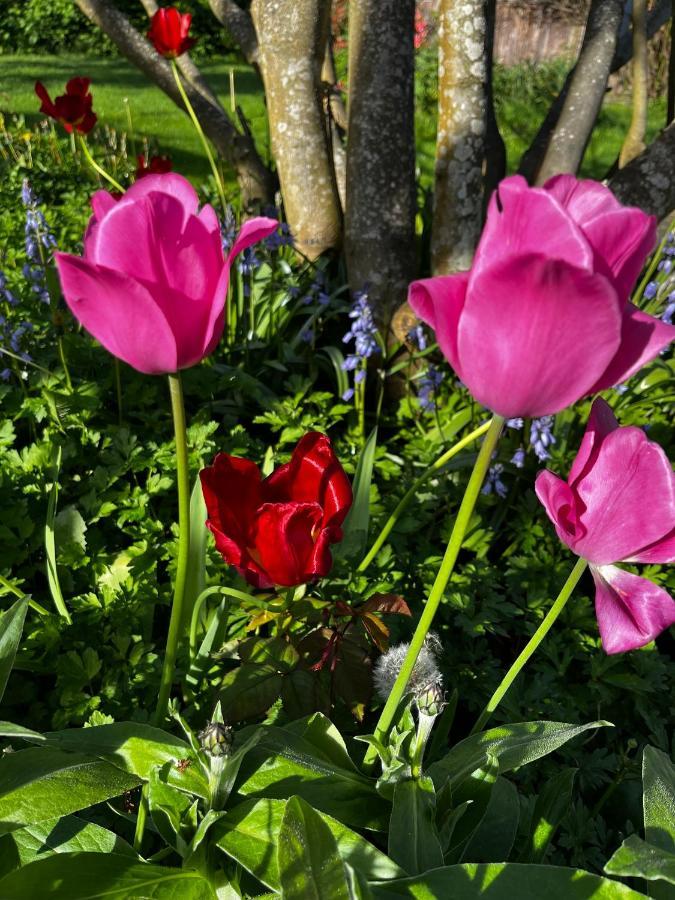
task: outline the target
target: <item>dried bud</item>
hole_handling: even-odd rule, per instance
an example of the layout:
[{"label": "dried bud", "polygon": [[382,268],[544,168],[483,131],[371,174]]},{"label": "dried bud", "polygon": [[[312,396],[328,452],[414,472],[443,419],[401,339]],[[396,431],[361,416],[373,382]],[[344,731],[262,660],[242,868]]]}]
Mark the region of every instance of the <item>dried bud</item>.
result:
[{"label": "dried bud", "polygon": [[[437,658],[441,651],[442,647],[440,640],[435,634],[429,633],[415,663],[408,685],[408,692],[416,697],[425,692],[430,685],[436,683],[442,686],[442,677],[437,664]],[[409,643],[402,643],[391,648],[377,660],[374,670],[374,680],[376,691],[382,700],[386,701],[393,687],[409,648]]]},{"label": "dried bud", "polygon": [[202,747],[206,753],[213,757],[224,757],[229,755],[233,744],[233,731],[231,727],[227,726],[220,722],[210,722],[198,735]]},{"label": "dried bud", "polygon": [[443,687],[442,680],[439,678],[418,689],[416,693],[416,703],[420,715],[425,715],[429,717],[436,717],[442,712],[446,705],[445,694]]}]

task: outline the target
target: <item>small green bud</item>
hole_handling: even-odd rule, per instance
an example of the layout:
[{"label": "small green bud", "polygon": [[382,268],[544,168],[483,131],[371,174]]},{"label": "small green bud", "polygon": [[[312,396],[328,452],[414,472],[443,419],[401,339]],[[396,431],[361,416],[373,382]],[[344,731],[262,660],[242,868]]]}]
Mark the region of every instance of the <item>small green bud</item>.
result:
[{"label": "small green bud", "polygon": [[443,688],[442,680],[438,678],[417,690],[416,695],[416,703],[420,714],[431,717],[435,717],[439,715],[446,706],[445,695]]},{"label": "small green bud", "polygon": [[215,721],[208,724],[198,735],[202,747],[206,753],[213,757],[222,757],[229,756],[233,743],[233,732],[232,728],[223,724]]}]

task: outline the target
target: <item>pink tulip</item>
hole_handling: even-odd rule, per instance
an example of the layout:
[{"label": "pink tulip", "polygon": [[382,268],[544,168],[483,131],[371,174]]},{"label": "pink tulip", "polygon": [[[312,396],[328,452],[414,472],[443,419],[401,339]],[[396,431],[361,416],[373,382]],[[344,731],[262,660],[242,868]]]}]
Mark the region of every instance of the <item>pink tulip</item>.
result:
[{"label": "pink tulip", "polygon": [[675,602],[666,591],[648,580],[622,570],[613,563],[667,563],[675,560],[675,475],[662,448],[648,439],[642,429],[632,426],[620,427],[606,401],[596,399],[583,440],[566,482],[547,471],[540,472],[536,481],[536,492],[560,538],[574,553],[588,561],[596,586],[595,608],[603,647],[607,653],[617,653],[643,646],[675,622]]},{"label": "pink tulip", "polygon": [[176,173],[150,175],[136,182],[120,199],[101,189],[92,198],[93,213],[85,233],[83,258],[58,252],[56,260],[65,299],[75,318],[111,353],[146,374],[166,374],[194,365],[214,350],[221,337],[225,322],[225,303],[231,262],[238,253],[276,230],[279,222],[269,218],[257,217],[245,222],[226,259],[223,254],[219,223],[213,208],[207,204],[198,212],[198,197],[190,182]]},{"label": "pink tulip", "polygon": [[675,338],[675,328],[636,309],[627,298],[655,242],[656,220],[635,208],[623,207],[603,185],[562,174],[549,180],[542,188],[530,188],[520,175],[503,180],[490,201],[486,224],[470,271],[418,281],[410,285],[409,302],[416,314],[435,330],[438,343],[447,360],[479,402],[503,417],[538,417],[557,412],[579,399],[628,379]]}]

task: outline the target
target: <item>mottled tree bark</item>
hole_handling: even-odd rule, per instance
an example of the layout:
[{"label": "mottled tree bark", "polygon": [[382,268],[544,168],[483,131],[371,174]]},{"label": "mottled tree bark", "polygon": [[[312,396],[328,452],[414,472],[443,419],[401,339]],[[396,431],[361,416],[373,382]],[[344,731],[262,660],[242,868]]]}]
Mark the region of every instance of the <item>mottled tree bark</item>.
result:
[{"label": "mottled tree bark", "polygon": [[350,0],[349,85],[347,163],[347,204],[345,220],[345,242],[350,287],[356,291],[367,285],[379,320],[387,327],[394,311],[405,299],[415,265],[415,167],[413,65],[414,0]]},{"label": "mottled tree bark", "polygon": [[484,0],[441,0],[439,12],[439,97],[432,236],[431,245],[433,274],[445,274],[469,268],[482,226],[484,173],[488,111],[487,37],[486,6]]},{"label": "mottled tree bark", "polygon": [[555,127],[550,136],[546,153],[536,175],[535,182],[541,184],[554,175],[565,172],[576,173],[580,164],[603,100],[617,44],[618,33],[622,18],[623,0],[592,0],[582,47],[572,75],[567,95]]},{"label": "mottled tree bark", "polygon": [[343,137],[347,129],[347,113],[342,97],[336,88],[337,79],[335,70],[332,46],[332,38],[329,33],[321,74],[322,86],[324,93],[324,108],[330,121],[329,140],[337,188],[343,213],[346,206],[346,149]]},{"label": "mottled tree bark", "polygon": [[610,179],[609,186],[620,201],[627,205],[637,206],[661,220],[675,210],[675,123],[673,123],[652,142],[646,150]]},{"label": "mottled tree bark", "polygon": [[249,14],[232,0],[209,0],[209,4],[212,11],[221,24],[228,30],[242,51],[247,61],[253,65],[259,66],[259,50],[258,41],[254,25]]},{"label": "mottled tree bark", "polygon": [[[243,209],[250,212],[260,205],[273,202],[274,190],[274,179],[260,158],[251,138],[238,132],[220,105],[215,106],[204,97],[190,82],[185,83],[186,92],[206,134],[210,138],[219,154],[235,169],[242,194]],[[183,105],[168,62],[156,53],[149,42],[136,30],[125,16],[108,0],[74,0],[86,16],[106,33],[124,56],[158,86],[182,109]]]},{"label": "mottled tree bark", "polygon": [[330,0],[253,0],[252,15],[258,37],[260,66],[265,86],[272,150],[277,166],[286,215],[296,246],[312,260],[328,249],[340,246],[342,236],[342,216],[327,133],[327,120],[321,83],[321,74],[330,23]]},{"label": "mottled tree bark", "polygon": [[619,156],[619,168],[622,168],[641,153],[645,148],[645,139],[647,127],[648,99],[648,44],[646,29],[647,0],[634,0],[632,12],[633,53],[632,68],[632,113],[631,122]]}]

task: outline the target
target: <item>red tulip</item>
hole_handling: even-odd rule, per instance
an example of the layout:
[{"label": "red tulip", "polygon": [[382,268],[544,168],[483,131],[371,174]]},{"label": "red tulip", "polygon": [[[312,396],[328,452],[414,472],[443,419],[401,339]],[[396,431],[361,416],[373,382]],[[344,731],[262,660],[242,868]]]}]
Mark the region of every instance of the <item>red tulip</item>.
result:
[{"label": "red tulip", "polygon": [[252,585],[263,589],[279,585],[289,587],[309,582],[327,575],[332,565],[330,545],[342,539],[342,525],[352,502],[352,492],[350,482],[334,453],[329,438],[321,433],[309,432],[298,442],[290,461],[263,480],[258,466],[252,461],[221,453],[217,455],[212,466],[205,468],[200,475],[208,516],[206,525],[214,535],[217,548],[227,563],[231,564]]},{"label": "red tulip", "polygon": [[159,155],[154,155],[147,159],[144,153],[137,156],[138,165],[135,175],[136,181],[144,176],[154,174],[165,174],[171,172],[173,168],[171,158]]},{"label": "red tulip", "polygon": [[668,459],[660,446],[649,440],[642,429],[632,426],[620,427],[607,403],[599,397],[594,403],[584,438],[566,482],[547,470],[538,474],[535,487],[537,495],[554,525],[559,538],[577,555],[587,560],[596,585],[595,609],[603,647],[608,654],[622,652],[643,646],[675,622],[675,603],[666,591],[650,581],[619,568],[615,563],[666,563],[675,561],[675,477]]},{"label": "red tulip", "polygon": [[40,111],[60,122],[68,133],[72,133],[74,129],[83,134],[89,133],[96,123],[97,117],[92,110],[93,98],[89,91],[90,79],[81,77],[77,77],[68,81],[65,94],[58,96],[52,101],[46,88],[39,80],[35,82],[35,92],[42,102]]},{"label": "red tulip", "polygon": [[181,14],[175,7],[159,8],[153,16],[147,36],[158,53],[166,58],[173,59],[188,51],[195,44],[196,40],[188,36],[192,18],[190,13]]}]

